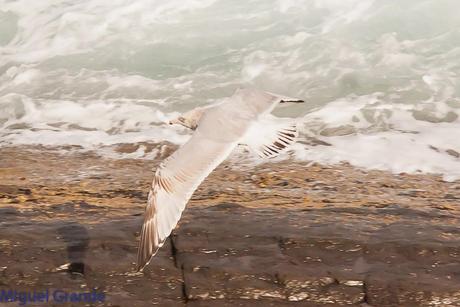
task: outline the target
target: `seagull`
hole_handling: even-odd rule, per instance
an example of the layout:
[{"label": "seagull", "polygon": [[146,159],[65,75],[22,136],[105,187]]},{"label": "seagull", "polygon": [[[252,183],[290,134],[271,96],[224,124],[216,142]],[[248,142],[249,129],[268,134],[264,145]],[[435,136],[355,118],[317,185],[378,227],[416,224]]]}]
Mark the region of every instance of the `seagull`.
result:
[{"label": "seagull", "polygon": [[301,103],[305,101],[249,88],[240,88],[230,97],[224,99],[218,103],[196,108],[169,122],[170,125],[178,124],[195,131],[190,139],[160,164],[155,173],[150,189],[141,232],[138,252],[137,271],[141,271],[145,268],[176,226],[187,203],[194,192],[205,178],[220,164],[224,161],[239,144],[246,145],[253,153],[262,158],[272,158],[284,151],[295,142],[298,135],[297,124],[293,119],[278,118],[270,114],[279,103]]}]

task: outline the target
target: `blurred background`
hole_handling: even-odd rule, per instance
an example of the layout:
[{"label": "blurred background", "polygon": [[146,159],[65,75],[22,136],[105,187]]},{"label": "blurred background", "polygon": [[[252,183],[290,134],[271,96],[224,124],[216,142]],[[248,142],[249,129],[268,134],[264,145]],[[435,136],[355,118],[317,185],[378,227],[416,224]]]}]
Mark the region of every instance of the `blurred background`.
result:
[{"label": "blurred background", "polygon": [[[181,112],[231,95],[238,86],[251,86],[307,100],[305,105],[283,108],[276,112],[278,116],[300,117],[303,142],[295,148],[295,159],[328,163],[347,161],[358,166],[402,172],[425,172],[442,174],[446,180],[460,179],[460,118],[460,17],[460,2],[456,0],[303,0],[256,1],[190,0],[153,1],[149,0],[91,0],[77,1],[55,0],[0,0],[0,146],[35,144],[52,146],[77,145],[86,150],[114,144],[169,141],[175,143],[184,142],[188,136],[184,129],[167,127],[164,122]],[[315,147],[305,140],[320,140]],[[147,157],[140,149],[137,157]]]}]

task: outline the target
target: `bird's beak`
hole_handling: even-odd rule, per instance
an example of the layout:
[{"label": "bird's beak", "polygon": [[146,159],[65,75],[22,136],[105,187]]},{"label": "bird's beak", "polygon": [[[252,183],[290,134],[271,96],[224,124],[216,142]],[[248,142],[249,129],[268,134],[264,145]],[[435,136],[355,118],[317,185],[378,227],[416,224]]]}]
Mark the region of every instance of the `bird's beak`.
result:
[{"label": "bird's beak", "polygon": [[305,101],[301,99],[293,98],[287,98],[287,97],[280,100],[280,103],[304,103]]}]

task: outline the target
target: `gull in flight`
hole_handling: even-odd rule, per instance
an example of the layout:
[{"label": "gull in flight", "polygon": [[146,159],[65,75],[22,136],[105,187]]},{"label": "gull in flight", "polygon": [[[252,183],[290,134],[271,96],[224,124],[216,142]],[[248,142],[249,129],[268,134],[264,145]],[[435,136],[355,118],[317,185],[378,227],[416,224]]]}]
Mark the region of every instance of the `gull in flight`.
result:
[{"label": "gull in flight", "polygon": [[179,124],[194,130],[192,137],[176,151],[162,162],[157,169],[149,192],[139,244],[137,270],[142,271],[175,228],[188,201],[201,183],[218,165],[224,161],[239,144],[247,145],[250,150],[262,158],[271,158],[286,150],[290,145],[294,143],[298,134],[296,122],[291,119],[277,118],[270,114],[278,104],[290,102],[301,103],[302,100],[282,96],[254,89],[239,89],[231,96],[218,103],[194,109],[171,121],[170,124]]}]

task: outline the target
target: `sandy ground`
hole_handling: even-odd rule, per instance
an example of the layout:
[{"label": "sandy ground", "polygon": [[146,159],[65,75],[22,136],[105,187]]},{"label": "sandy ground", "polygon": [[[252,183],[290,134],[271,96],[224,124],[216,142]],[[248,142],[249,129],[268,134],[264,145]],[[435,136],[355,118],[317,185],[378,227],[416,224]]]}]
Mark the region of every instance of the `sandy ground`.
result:
[{"label": "sandy ground", "polygon": [[[138,237],[153,168],[161,160],[126,159],[120,160],[104,158],[92,153],[73,153],[69,148],[51,149],[39,147],[5,147],[0,149],[0,290],[39,291],[60,289],[71,292],[97,291],[106,295],[103,303],[58,304],[50,299],[49,306],[285,306],[460,306],[460,182],[445,183],[440,176],[424,175],[392,174],[380,171],[365,171],[346,165],[330,167],[314,164],[308,166],[290,161],[263,164],[249,170],[239,169],[225,162],[198,189],[183,215],[180,225],[143,274],[134,274]],[[11,306],[15,303],[0,303],[0,306]]]}]

